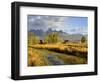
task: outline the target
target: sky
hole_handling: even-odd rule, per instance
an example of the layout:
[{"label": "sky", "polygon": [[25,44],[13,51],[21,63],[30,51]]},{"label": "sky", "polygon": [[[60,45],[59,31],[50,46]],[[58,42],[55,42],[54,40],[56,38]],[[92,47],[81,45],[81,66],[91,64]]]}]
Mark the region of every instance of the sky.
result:
[{"label": "sky", "polygon": [[55,16],[41,15],[28,15],[27,20],[28,18],[28,31],[33,29],[36,30],[40,30],[40,29],[44,31],[46,31],[51,28],[53,30],[59,31],[62,30],[64,32],[71,34],[87,34],[88,30],[88,18],[86,17],[82,17],[68,16]]}]

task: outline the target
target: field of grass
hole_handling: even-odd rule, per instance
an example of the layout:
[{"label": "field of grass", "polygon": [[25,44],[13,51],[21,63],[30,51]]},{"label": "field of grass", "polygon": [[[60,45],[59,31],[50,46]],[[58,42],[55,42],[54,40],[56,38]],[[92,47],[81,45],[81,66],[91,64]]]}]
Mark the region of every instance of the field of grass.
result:
[{"label": "field of grass", "polygon": [[85,43],[76,43],[68,42],[65,44],[59,44],[61,43],[53,44],[42,44],[28,45],[28,66],[40,66],[55,65],[65,65],[80,64],[87,64],[87,53],[88,55],[87,50],[87,44]]}]

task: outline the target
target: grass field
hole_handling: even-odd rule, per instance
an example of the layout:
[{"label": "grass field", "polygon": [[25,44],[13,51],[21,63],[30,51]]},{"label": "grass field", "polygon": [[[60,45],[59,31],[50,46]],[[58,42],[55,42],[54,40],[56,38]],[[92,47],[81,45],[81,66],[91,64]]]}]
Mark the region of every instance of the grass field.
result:
[{"label": "grass field", "polygon": [[55,65],[71,65],[76,64],[74,65],[79,64],[87,64],[87,53],[88,55],[87,50],[87,44],[85,43],[75,43],[69,42],[65,44],[56,43],[58,44],[42,44],[28,45],[28,66],[40,66]]}]

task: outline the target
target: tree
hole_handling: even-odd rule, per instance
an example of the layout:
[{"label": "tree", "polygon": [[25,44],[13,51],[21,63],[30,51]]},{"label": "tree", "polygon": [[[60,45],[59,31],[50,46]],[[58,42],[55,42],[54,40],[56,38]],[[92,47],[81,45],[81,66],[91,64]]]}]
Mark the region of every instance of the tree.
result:
[{"label": "tree", "polygon": [[82,43],[86,42],[86,38],[83,36],[82,35],[81,41]]},{"label": "tree", "polygon": [[46,43],[50,43],[50,39],[48,35],[46,37],[45,35],[44,42]]},{"label": "tree", "polygon": [[58,32],[53,32],[51,34],[50,32],[47,36],[46,35],[44,40],[45,42],[46,43],[56,43],[60,41],[59,34]]},{"label": "tree", "polygon": [[40,40],[39,41],[39,37],[34,34],[33,32],[29,32],[28,35],[28,43],[29,45],[38,44]]}]

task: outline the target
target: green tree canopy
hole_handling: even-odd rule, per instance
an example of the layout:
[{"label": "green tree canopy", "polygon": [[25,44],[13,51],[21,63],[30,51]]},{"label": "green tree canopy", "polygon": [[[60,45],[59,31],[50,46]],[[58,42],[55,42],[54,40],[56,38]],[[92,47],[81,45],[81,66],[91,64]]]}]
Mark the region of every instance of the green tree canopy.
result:
[{"label": "green tree canopy", "polygon": [[82,43],[86,42],[86,40],[85,36],[82,36],[81,41]]},{"label": "green tree canopy", "polygon": [[59,33],[57,32],[51,32],[53,33],[49,33],[46,37],[45,35],[45,40],[44,38],[45,43],[56,43],[60,41]]}]

